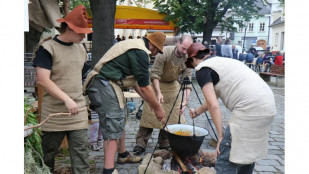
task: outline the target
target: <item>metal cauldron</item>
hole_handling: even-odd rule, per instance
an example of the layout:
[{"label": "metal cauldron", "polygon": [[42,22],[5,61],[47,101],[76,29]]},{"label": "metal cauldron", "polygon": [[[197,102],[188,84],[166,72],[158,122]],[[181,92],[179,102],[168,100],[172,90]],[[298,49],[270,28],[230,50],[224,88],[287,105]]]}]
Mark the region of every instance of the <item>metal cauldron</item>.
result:
[{"label": "metal cauldron", "polygon": [[[172,125],[167,125],[164,130],[168,133],[168,138],[171,149],[175,152],[180,156],[184,157],[187,156],[191,156],[196,154],[200,148],[203,141],[206,135],[208,135],[208,131],[206,129],[199,127],[189,125],[179,124],[174,124]],[[178,131],[180,131],[179,130],[190,133],[190,136],[185,136],[173,134]],[[193,127],[195,129],[193,132]],[[195,132],[195,135],[192,133]]]}]

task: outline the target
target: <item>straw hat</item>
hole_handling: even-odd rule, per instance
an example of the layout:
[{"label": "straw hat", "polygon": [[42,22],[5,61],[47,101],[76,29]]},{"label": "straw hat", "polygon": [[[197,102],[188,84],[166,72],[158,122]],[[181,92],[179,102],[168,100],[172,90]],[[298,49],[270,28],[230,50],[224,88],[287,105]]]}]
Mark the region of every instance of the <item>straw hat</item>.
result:
[{"label": "straw hat", "polygon": [[165,43],[166,35],[164,35],[164,33],[157,31],[150,35],[145,37],[146,38],[160,50],[159,52],[162,54],[163,52],[163,48]]},{"label": "straw hat", "polygon": [[85,6],[81,5],[79,5],[76,7],[68,14],[63,18],[57,19],[57,21],[61,23],[64,22],[75,32],[77,33],[81,33],[88,34],[93,32],[92,30],[88,28],[88,21],[86,15],[86,10]]}]

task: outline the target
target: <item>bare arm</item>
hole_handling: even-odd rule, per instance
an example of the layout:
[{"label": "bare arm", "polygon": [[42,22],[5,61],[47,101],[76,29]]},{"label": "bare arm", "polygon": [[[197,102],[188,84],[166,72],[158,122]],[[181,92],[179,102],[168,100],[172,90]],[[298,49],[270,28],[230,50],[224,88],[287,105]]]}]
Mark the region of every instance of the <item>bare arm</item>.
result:
[{"label": "bare arm", "polygon": [[165,113],[163,109],[161,108],[160,104],[156,99],[156,97],[153,90],[149,84],[148,86],[142,87],[140,87],[141,92],[144,97],[145,97],[145,102],[146,100],[152,109],[153,107],[156,116],[158,120],[162,122],[163,125],[165,122]]},{"label": "bare arm", "polygon": [[141,98],[147,102],[149,101],[146,101],[144,94],[142,93],[138,84],[136,83],[137,84],[133,87],[136,92],[141,96]]},{"label": "bare arm", "polygon": [[184,92],[184,96],[182,104],[182,108],[179,113],[180,114],[184,113],[185,110],[188,104],[191,91],[191,89],[187,89],[189,88],[183,90],[186,90]]},{"label": "bare arm", "polygon": [[223,136],[222,116],[220,109],[217,97],[215,93],[214,87],[212,82],[208,82],[210,83],[207,83],[203,86],[202,91],[206,101],[202,104],[202,106],[197,109],[195,113],[193,108],[190,111],[190,116],[194,118],[195,117],[208,110],[209,110],[211,116],[213,120],[216,127],[216,129],[218,133],[219,139],[217,147],[217,153],[220,154],[219,146]]},{"label": "bare arm", "polygon": [[164,98],[162,94],[161,95],[160,87],[160,83],[158,79],[154,78],[153,80],[152,78],[152,83],[154,87],[155,92],[157,96],[157,99],[159,103],[163,103],[164,102]]},{"label": "bare arm", "polygon": [[38,83],[51,95],[56,98],[64,102],[67,108],[72,115],[78,114],[78,109],[77,105],[74,100],[73,100],[65,93],[50,79],[51,71],[47,69],[39,67],[36,67],[37,75],[38,79]]}]

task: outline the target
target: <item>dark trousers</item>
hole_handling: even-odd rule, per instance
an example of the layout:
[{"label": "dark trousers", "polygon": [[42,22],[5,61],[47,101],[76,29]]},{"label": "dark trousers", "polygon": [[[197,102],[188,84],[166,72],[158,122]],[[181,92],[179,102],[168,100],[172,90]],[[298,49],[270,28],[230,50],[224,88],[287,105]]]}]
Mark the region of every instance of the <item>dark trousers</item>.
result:
[{"label": "dark trousers", "polygon": [[[153,128],[150,128],[140,127],[136,137],[136,145],[144,148],[145,150],[147,146],[147,144],[149,139],[152,134],[153,130]],[[167,133],[165,131],[161,130],[160,131],[158,137],[159,147],[164,148],[169,146],[168,137]]]},{"label": "dark trousers", "polygon": [[88,157],[87,140],[87,129],[82,129],[80,130],[67,131],[53,132],[49,132],[43,131],[42,140],[42,147],[44,155],[43,160],[44,158],[44,163],[50,168],[51,172],[54,172],[55,157],[61,144],[63,140],[65,135],[67,135],[69,145],[69,149],[71,162],[72,173],[75,174],[85,174],[89,173]]},{"label": "dark trousers", "polygon": [[252,174],[254,169],[255,163],[242,165],[244,164],[238,164],[230,162],[229,159],[231,148],[231,139],[230,128],[228,125],[225,131],[224,136],[224,137],[221,142],[219,147],[220,151],[220,155],[218,156],[217,161],[215,165],[216,174]]}]

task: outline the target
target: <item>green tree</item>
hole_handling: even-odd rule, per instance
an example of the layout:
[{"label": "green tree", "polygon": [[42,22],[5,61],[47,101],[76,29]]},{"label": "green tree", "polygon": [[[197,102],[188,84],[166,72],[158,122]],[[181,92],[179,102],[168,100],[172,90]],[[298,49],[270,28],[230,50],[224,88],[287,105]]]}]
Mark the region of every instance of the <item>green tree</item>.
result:
[{"label": "green tree", "polygon": [[261,9],[254,4],[259,0],[153,0],[155,8],[159,10],[159,12],[169,14],[165,19],[173,21],[178,28],[179,26],[179,32],[188,32],[203,33],[203,42],[206,41],[210,44],[212,33],[216,26],[220,27],[222,31],[236,31],[237,28],[232,25],[236,23],[241,27],[245,26],[243,25],[244,21],[249,21],[253,17],[259,17],[258,12]]}]

